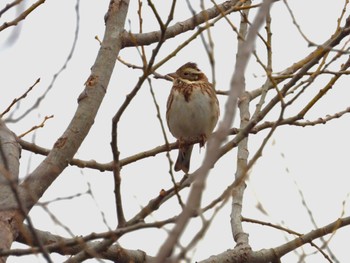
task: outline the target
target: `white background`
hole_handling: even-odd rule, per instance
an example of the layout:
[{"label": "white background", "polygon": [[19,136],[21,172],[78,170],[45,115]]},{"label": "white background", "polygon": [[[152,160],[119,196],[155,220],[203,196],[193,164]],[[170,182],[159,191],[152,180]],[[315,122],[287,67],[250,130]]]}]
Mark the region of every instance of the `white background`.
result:
[{"label": "white background", "polygon": [[[349,136],[350,132],[349,115],[341,118],[315,127],[280,127],[266,147],[262,157],[254,167],[248,182],[244,202],[243,216],[283,225],[300,233],[305,233],[315,229],[297,191],[301,190],[319,228],[334,221],[344,212],[349,216]],[[14,98],[19,96],[40,77],[41,81],[21,104],[16,116],[28,108],[48,87],[54,75],[64,63],[71,48],[75,29],[75,1],[47,1],[21,23],[21,30],[18,40],[10,45],[6,42],[13,28],[1,32],[0,61],[1,82],[0,111],[4,110]],[[76,49],[66,69],[58,77],[53,87],[39,107],[19,123],[7,124],[16,134],[20,134],[41,122],[45,116],[54,114],[54,118],[47,121],[45,127],[36,131],[35,142],[42,147],[50,148],[66,128],[77,107],[77,98],[83,89],[100,44],[93,38],[97,35],[102,39],[104,30],[103,18],[109,1],[80,1],[80,31]],[[42,202],[86,192],[89,184],[93,194],[51,203],[47,207],[74,235],[81,235],[113,229],[116,224],[112,173],[68,167],[45,194]],[[111,139],[111,119],[142,73],[117,63],[107,94],[90,133],[77,153],[76,158],[108,163],[112,158],[109,144]],[[121,158],[164,144],[148,84],[144,85],[122,117],[119,135]],[[127,219],[132,216],[162,189],[166,189],[172,186],[168,172],[169,166],[164,153],[122,168],[123,198]],[[309,47],[297,31],[283,3],[279,2],[272,8],[273,54],[273,70],[279,72],[310,53],[315,47]],[[334,32],[344,1],[310,1],[289,1],[298,22],[309,39],[318,44],[324,43]],[[218,89],[227,91],[235,62],[236,36],[223,19],[211,31],[215,40],[216,78]],[[193,260],[199,260],[224,251],[234,246],[229,223],[230,206],[226,206],[215,219],[205,239],[194,250]],[[342,110],[349,106],[348,77],[344,76],[327,95],[307,114],[306,119],[313,120]],[[234,177],[236,151],[232,151],[220,160],[210,175],[203,201],[204,205],[222,192]],[[149,229],[129,234],[121,238],[120,243],[126,248],[143,250],[152,255],[157,254],[157,249],[168,233],[162,229]],[[210,66],[199,38],[157,71],[162,74],[172,72],[187,61],[194,61],[210,77]],[[245,223],[244,227],[250,236],[250,242],[254,250],[282,244],[288,235],[264,226]],[[35,207],[30,214],[37,228],[69,237],[67,231],[53,220],[42,207]],[[333,238],[330,247],[341,263],[349,259],[348,246],[349,228],[343,228]],[[259,88],[265,79],[263,70],[259,67],[253,57],[246,74],[248,91]],[[171,83],[154,78],[152,82],[164,121],[165,106]],[[20,178],[24,178],[44,158],[22,151]],[[138,31],[137,2],[131,0],[126,27],[134,32]],[[327,82],[321,77],[300,102],[287,113],[292,115]],[[152,215],[150,220],[164,219],[172,211],[179,211],[179,206],[174,200]],[[174,40],[166,41],[157,60],[161,59],[193,32],[189,32]],[[144,32],[159,29],[148,7],[144,2]],[[120,56],[130,63],[141,65],[136,48],[127,48],[120,51]],[[251,157],[259,146],[266,131],[258,135],[252,135],[249,140]],[[178,1],[180,11],[176,12],[175,21],[191,17],[184,1]],[[204,152],[195,147],[192,158],[191,171],[199,166]],[[10,258],[7,262],[45,262],[40,256]],[[185,245],[189,236],[199,228],[196,224],[191,224],[183,238]],[[327,262],[320,254],[308,258],[305,262]],[[296,262],[295,252],[283,257],[283,262]],[[161,9],[165,9],[162,19],[166,19],[167,8],[162,1],[153,1]],[[238,27],[239,16],[236,12],[230,17]],[[258,53],[265,59],[264,49],[258,44]],[[259,203],[263,206],[268,215],[255,208]],[[224,111],[225,96],[220,96],[221,107]],[[1,17],[0,24],[12,16],[8,15]],[[34,136],[30,134],[23,138],[30,142]],[[109,227],[103,223],[101,211],[105,217]],[[57,262],[64,261],[63,256],[55,258]],[[153,46],[146,48],[149,57]],[[313,252],[308,244],[303,249]],[[169,141],[175,141],[168,132]],[[177,152],[173,151],[171,155],[175,159]]]}]

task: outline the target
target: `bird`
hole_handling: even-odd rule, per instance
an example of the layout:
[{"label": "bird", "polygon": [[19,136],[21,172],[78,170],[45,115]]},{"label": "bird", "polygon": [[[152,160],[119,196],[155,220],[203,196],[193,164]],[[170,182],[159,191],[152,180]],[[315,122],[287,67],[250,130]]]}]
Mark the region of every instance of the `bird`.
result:
[{"label": "bird", "polygon": [[173,73],[168,74],[173,80],[173,84],[167,101],[166,116],[167,125],[171,133],[177,140],[179,147],[178,156],[174,168],[175,172],[182,170],[186,175],[189,171],[191,154],[193,149],[193,144],[187,142],[198,139],[201,147],[203,147],[208,138],[212,133],[217,123],[220,114],[219,103],[213,85],[209,82],[207,77],[198,67],[196,63],[191,62],[187,62]]}]

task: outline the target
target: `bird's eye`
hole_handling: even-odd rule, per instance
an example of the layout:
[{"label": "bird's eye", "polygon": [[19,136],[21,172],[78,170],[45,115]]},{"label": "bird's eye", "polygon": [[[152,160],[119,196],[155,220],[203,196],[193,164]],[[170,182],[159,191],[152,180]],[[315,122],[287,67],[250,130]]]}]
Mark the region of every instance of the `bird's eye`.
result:
[{"label": "bird's eye", "polygon": [[184,72],[185,77],[186,76],[190,74],[188,72]]}]

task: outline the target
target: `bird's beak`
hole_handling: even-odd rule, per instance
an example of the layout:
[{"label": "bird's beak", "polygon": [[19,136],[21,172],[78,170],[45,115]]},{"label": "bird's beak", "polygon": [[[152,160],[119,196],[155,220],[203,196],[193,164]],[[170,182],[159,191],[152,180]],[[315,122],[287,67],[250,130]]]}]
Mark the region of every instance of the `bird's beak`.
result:
[{"label": "bird's beak", "polygon": [[167,76],[172,77],[170,78],[175,79],[177,76],[176,72],[171,73],[167,74]]}]

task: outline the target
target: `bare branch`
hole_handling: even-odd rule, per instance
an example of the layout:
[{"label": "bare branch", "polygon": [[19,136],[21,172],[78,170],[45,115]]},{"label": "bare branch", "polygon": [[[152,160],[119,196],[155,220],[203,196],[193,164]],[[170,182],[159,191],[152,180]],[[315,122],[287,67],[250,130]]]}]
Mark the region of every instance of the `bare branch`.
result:
[{"label": "bare branch", "polygon": [[[160,126],[165,143],[165,145],[169,145],[169,142],[166,134],[165,127],[164,123],[161,117],[161,114],[158,102],[157,101],[155,94],[153,90],[152,83],[149,77],[148,80],[147,78],[149,85],[150,89],[150,92],[152,96],[153,101],[157,112],[157,118],[159,121]],[[166,154],[166,156],[169,162],[169,172],[171,180],[173,184],[176,196],[178,200],[179,205],[182,207],[184,206],[182,199],[177,188],[178,188],[172,169],[173,162],[170,155],[169,151],[167,151]]]},{"label": "bare branch", "polygon": [[0,11],[0,17],[9,10],[13,7],[20,4],[23,0],[15,0],[11,3],[6,4],[4,8],[1,10]]},{"label": "bare branch", "polygon": [[[232,12],[240,10],[241,1],[235,0],[229,0],[220,5],[204,10],[196,15],[184,21],[176,23],[175,25],[168,27],[164,36],[164,40],[174,37],[179,34],[187,31],[192,30],[197,26],[208,21],[209,20],[218,16],[223,12],[230,10]],[[144,45],[149,45],[153,43],[157,43],[161,38],[162,32],[160,30],[147,33],[138,34],[134,34],[125,32],[123,38],[123,47],[139,46]]]},{"label": "bare branch", "polygon": [[[248,42],[249,41],[255,42],[255,35],[253,39],[250,33],[250,39],[246,38],[248,27],[247,19],[249,10],[244,10],[241,15],[241,20],[239,33],[237,37],[238,41],[237,60],[234,73],[232,77],[230,91],[232,96],[233,89],[237,89],[237,93],[234,95],[235,99],[234,103],[237,104],[237,100],[240,100],[238,107],[240,114],[240,127],[242,128],[246,126],[250,118],[249,105],[250,102],[247,96],[244,95],[246,89],[245,84],[245,70],[246,66],[243,63],[248,63],[250,55],[254,49],[252,43]],[[237,186],[231,193],[232,197],[231,212],[230,216],[231,230],[234,239],[237,245],[241,247],[242,250],[251,250],[248,239],[248,235],[244,232],[241,221],[241,216],[243,205],[243,196],[245,188],[245,182]],[[235,177],[237,179],[244,177],[247,172],[247,162],[249,154],[248,147],[248,135],[238,143],[237,156],[237,167]],[[245,51],[243,49],[246,44],[251,47]],[[235,74],[238,69],[241,72],[241,76]],[[247,59],[241,55],[246,52],[244,55],[248,55]],[[247,5],[251,5],[251,1],[247,1]],[[235,111],[232,112],[234,119]],[[250,30],[257,30],[252,27]],[[263,24],[262,24],[257,26],[259,27]]]},{"label": "bare branch", "polygon": [[32,12],[39,6],[45,2],[45,0],[39,0],[36,2],[26,10],[22,13],[15,19],[9,22],[7,22],[3,23],[0,27],[0,32],[7,28],[12,26],[16,26],[19,22],[23,20]]},{"label": "bare branch", "polygon": [[33,131],[38,129],[39,128],[43,128],[47,120],[48,120],[54,117],[55,116],[51,115],[49,116],[45,116],[43,121],[38,125],[33,126],[32,128],[18,136],[20,138],[21,138]]},{"label": "bare branch", "polygon": [[0,114],[0,117],[2,117],[8,112],[9,112],[12,107],[18,102],[22,99],[26,98],[26,97],[31,90],[40,82],[40,78],[38,78],[33,85],[28,88],[26,92],[19,97],[14,99],[10,105]]},{"label": "bare branch", "polygon": [[193,175],[195,179],[191,188],[188,199],[182,213],[179,216],[173,229],[166,240],[161,247],[158,253],[156,262],[162,263],[172,252],[174,246],[178,241],[191,215],[196,212],[199,208],[203,190],[205,186],[205,182],[209,171],[214,164],[218,157],[217,155],[220,145],[227,136],[235,114],[238,97],[241,95],[244,88],[241,77],[244,73],[248,60],[253,49],[256,35],[267,14],[269,7],[272,2],[271,0],[266,0],[261,6],[250,30],[246,41],[243,46],[240,47],[237,60],[234,74],[231,82],[230,93],[226,105],[226,110],[222,121],[219,125],[217,133],[209,138],[206,153],[201,167],[194,172]]},{"label": "bare branch", "polygon": [[[18,180],[19,170],[20,147],[17,142],[15,134],[10,131],[5,124],[1,118],[0,121],[0,201],[6,201],[11,198],[15,198],[14,196],[15,194],[12,189],[16,188]],[[6,210],[0,212],[0,236],[3,238],[0,238],[0,248],[5,249],[9,249],[11,245],[17,234],[20,217],[14,210]],[[0,262],[4,262],[7,260],[4,258],[0,258]],[[16,203],[13,200],[12,204]],[[19,217],[14,217],[17,215]],[[10,219],[14,218],[14,220]]]},{"label": "bare branch", "polygon": [[[144,68],[143,74],[131,92],[127,95],[125,100],[112,119],[111,146],[113,157],[113,172],[115,184],[115,189],[116,209],[118,220],[118,226],[124,226],[126,219],[125,221],[124,215],[121,198],[122,198],[120,188],[121,184],[120,165],[118,145],[118,125],[123,114],[129,105],[132,100],[137,94],[141,88],[144,82],[152,72],[152,67],[157,55],[161,48],[164,42],[165,38],[164,38],[166,30],[173,18],[173,14],[175,7],[176,0],[174,0],[167,20],[163,27],[161,29],[162,34],[161,38],[156,47],[152,50],[152,55],[148,63]],[[143,57],[143,61],[147,58]]]},{"label": "bare branch", "polygon": [[283,0],[283,2],[285,5],[292,19],[293,23],[302,37],[308,44],[310,46],[316,46],[316,44],[310,40],[308,38],[302,30],[301,27],[297,21],[294,14],[287,1],[288,0]]},{"label": "bare branch", "polygon": [[71,48],[65,61],[61,67],[53,76],[51,82],[42,95],[36,99],[36,100],[31,107],[30,107],[23,113],[19,116],[15,118],[11,118],[14,112],[6,119],[6,122],[16,122],[24,118],[25,117],[35,109],[39,107],[41,103],[49,92],[54,86],[55,83],[57,79],[63,71],[67,68],[68,64],[72,58],[75,50],[78,39],[80,26],[80,13],[79,8],[80,4],[80,0],[76,0],[75,10],[76,16],[76,21],[74,37]]},{"label": "bare branch", "polygon": [[[294,251],[301,261],[310,254],[303,251],[300,255],[298,248],[306,244],[314,245],[313,253],[321,253],[327,262],[338,262],[331,250],[323,250],[337,234],[337,230],[350,224],[350,218],[342,218],[323,228],[318,228],[311,209],[303,198],[304,193],[300,191],[302,201],[314,224],[314,231],[304,234],[267,222],[242,217],[245,182],[253,165],[260,158],[265,147],[277,128],[283,125],[306,127],[324,124],[350,113],[350,107],[334,113],[330,111],[315,119],[305,118],[322,101],[329,98],[330,90],[337,90],[350,73],[350,16],[346,17],[350,0],[342,0],[334,31],[322,45],[311,42],[305,32],[298,13],[288,5],[287,1],[264,0],[251,4],[251,0],[191,1],[183,2],[173,0],[169,2],[166,9],[153,0],[136,0],[134,14],[128,14],[130,24],[139,23],[136,31],[125,32],[124,25],[130,0],[109,0],[109,9],[105,17],[105,34],[102,41],[95,37],[100,44],[100,49],[83,91],[79,97],[76,112],[66,130],[50,150],[23,140],[6,130],[0,118],[0,233],[0,258],[0,262],[5,262],[7,256],[19,256],[37,253],[49,262],[51,254],[56,252],[66,257],[67,262],[81,262],[91,258],[98,261],[109,260],[117,262],[172,263],[183,261],[199,261],[189,257],[206,233],[218,211],[232,200],[231,215],[227,214],[227,226],[231,228],[233,239],[227,248],[233,248],[201,262],[238,262],[257,263],[278,262],[286,254]],[[181,52],[185,53],[193,47],[200,47],[199,36],[205,49],[200,50],[200,59],[208,60],[212,70],[212,79],[215,85],[217,73],[226,78],[231,71],[232,77],[228,90],[217,91],[222,100],[227,100],[224,116],[217,129],[209,139],[202,164],[194,173],[178,178],[173,173],[170,151],[178,148],[178,144],[169,142],[159,106],[165,102],[159,100],[150,77],[169,80],[169,76],[156,72],[173,58],[181,59]],[[93,173],[98,177],[104,171],[113,171],[115,212],[118,222],[113,230],[109,225],[108,213],[100,208],[101,222],[108,230],[104,232],[96,232],[92,229],[90,234],[80,235],[60,218],[60,214],[48,209],[49,204],[62,200],[72,203],[73,199],[82,195],[98,203],[88,181],[88,189],[68,194],[60,194],[46,202],[38,202],[40,198],[68,165],[94,169]],[[108,162],[99,162],[94,152],[86,160],[73,158],[94,122],[99,124],[97,112],[105,95],[117,59],[127,67],[126,71],[134,73],[130,78],[119,78],[118,85],[134,78],[138,73],[138,78],[115,114],[111,124],[111,139],[110,148],[114,158]],[[141,150],[121,160],[118,140],[131,139],[120,136],[123,121],[128,121],[127,112],[147,80],[156,110],[154,118],[158,119],[163,136],[154,148]],[[295,60],[282,72],[273,72],[274,58],[279,43],[272,45],[272,35],[279,31],[273,32],[269,12],[272,2],[277,2],[291,14],[286,19],[298,32],[313,49],[303,59]],[[134,185],[125,185],[129,169],[121,169],[127,165],[142,165],[145,158],[156,156],[159,161],[164,160],[160,155],[167,154],[170,175],[148,199],[142,199],[138,209],[129,216],[129,206],[122,190]],[[65,63],[53,77],[50,86],[20,114],[16,103],[28,95],[37,83],[33,85],[11,104],[0,116],[6,116],[8,122],[18,121],[38,109],[73,55],[79,32],[79,0],[76,0],[77,24],[72,48]],[[119,245],[120,238],[133,233],[141,235],[146,228],[155,232],[158,227],[168,233],[168,237],[159,249],[157,257],[153,257],[135,247],[129,250]],[[244,222],[251,222],[279,230],[291,242],[285,241],[274,247],[253,251],[250,245]],[[28,214],[34,205],[41,207],[56,226],[65,230],[72,238],[66,238],[35,229]],[[208,176],[215,163],[216,169],[226,165],[231,168],[231,179],[219,192],[215,197],[205,190]],[[14,21],[30,10],[12,9],[23,0],[7,0],[0,9],[0,16],[17,10]],[[214,44],[218,47],[236,37],[238,41],[237,57],[222,57],[235,51],[225,50],[214,54]],[[30,167],[32,159],[42,162],[37,168],[24,170],[23,182],[19,184],[18,175],[19,161],[26,162],[28,154]],[[237,147],[236,165],[219,158]],[[217,72],[214,65],[223,63],[222,59],[236,61],[235,68],[224,68]],[[9,249],[14,241],[27,245],[27,249]],[[261,141],[250,148],[248,138],[258,133],[255,137]],[[254,23],[248,15],[249,9],[256,9]],[[123,47],[136,47],[126,50],[122,60],[118,55]],[[20,146],[27,151],[23,159],[19,159]],[[191,14],[183,20],[172,20],[183,16],[185,11]],[[220,39],[221,29],[227,30],[227,37]],[[189,238],[185,237],[186,226],[190,226]],[[346,210],[344,201],[340,217],[344,216]],[[235,117],[239,113],[240,123],[237,128]],[[167,39],[175,38],[169,45],[164,45]],[[22,223],[26,218],[29,224],[22,228]],[[265,21],[265,31],[258,31]],[[174,210],[168,211],[166,207],[175,205]],[[21,123],[16,123],[16,130],[21,129]],[[321,247],[314,244],[320,241],[324,243]],[[241,27],[235,25],[240,17]],[[44,125],[44,120],[41,125],[35,126],[32,130]],[[200,139],[193,139],[192,143],[197,143]],[[252,77],[247,76],[254,69]],[[26,8],[23,2],[19,7]],[[192,228],[194,223],[199,229]]]},{"label": "bare branch", "polygon": [[93,123],[99,107],[105,94],[105,91],[107,87],[120,49],[121,43],[120,33],[123,31],[126,12],[128,5],[127,1],[116,2],[112,1],[110,5],[109,14],[109,18],[106,23],[106,29],[101,48],[97,57],[85,89],[79,99],[79,104],[77,110],[73,119],[62,136],[58,139],[46,158],[23,182],[20,186],[20,191],[27,208],[30,209],[38,200],[46,190],[65,168],[71,160],[89,131]]},{"label": "bare branch", "polygon": [[[316,96],[302,109],[299,114],[302,116],[306,116],[304,115],[314,106],[316,102],[322,98],[333,86],[336,81],[343,75],[341,74],[336,74],[327,84],[324,88],[320,90]],[[348,60],[342,65],[340,70],[342,71],[347,70],[350,66],[350,58],[348,58]]]},{"label": "bare branch", "polygon": [[335,221],[334,222],[320,228],[314,230],[297,238],[278,247],[274,248],[275,253],[279,256],[281,257],[291,251],[292,251],[297,248],[316,239],[335,232],[339,229],[345,226],[350,225],[350,217],[346,217],[344,218],[340,218]]}]

